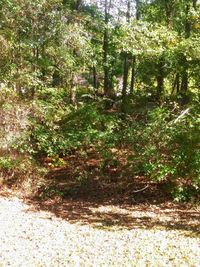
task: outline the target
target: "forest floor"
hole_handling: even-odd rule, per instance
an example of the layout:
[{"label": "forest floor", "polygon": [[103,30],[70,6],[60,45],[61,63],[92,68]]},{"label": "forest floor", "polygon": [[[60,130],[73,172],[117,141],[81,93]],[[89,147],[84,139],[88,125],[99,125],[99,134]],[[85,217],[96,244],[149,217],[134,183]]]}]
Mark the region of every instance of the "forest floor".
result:
[{"label": "forest floor", "polygon": [[200,267],[200,209],[197,205],[175,203],[158,195],[155,201],[155,196],[148,194],[148,189],[137,193],[130,199],[122,196],[118,198],[111,193],[105,196],[105,187],[101,194],[84,194],[74,197],[70,197],[65,199],[57,197],[42,200],[38,198],[24,197],[18,193],[7,190],[1,190],[0,195],[0,267],[25,267],[46,266],[50,267],[71,266],[142,266],[174,266],[183,266]]}]

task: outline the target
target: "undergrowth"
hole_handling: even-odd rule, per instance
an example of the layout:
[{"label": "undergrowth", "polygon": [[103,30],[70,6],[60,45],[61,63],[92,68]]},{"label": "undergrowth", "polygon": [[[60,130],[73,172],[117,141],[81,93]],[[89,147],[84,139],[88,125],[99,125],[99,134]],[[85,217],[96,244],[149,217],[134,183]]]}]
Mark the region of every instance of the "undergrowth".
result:
[{"label": "undergrowth", "polygon": [[[102,100],[98,99],[92,103],[80,103],[77,109],[66,103],[66,91],[47,88],[37,92],[37,97],[27,106],[26,102],[20,101],[21,118],[17,117],[17,112],[8,113],[9,101],[12,102],[12,112],[19,103],[17,97],[13,96],[12,101],[5,97],[1,99],[1,115],[4,128],[1,133],[1,150],[5,149],[8,153],[2,152],[0,156],[0,172],[4,183],[8,177],[15,177],[14,181],[21,181],[23,176],[24,182],[28,177],[35,181],[42,180],[47,171],[58,168],[66,168],[72,178],[81,185],[85,184],[96,177],[103,180],[108,180],[116,183],[126,179],[133,180],[135,176],[141,176],[158,183],[164,183],[176,201],[185,201],[198,196],[200,185],[200,162],[199,107],[198,103],[194,103],[189,106],[181,106],[176,102],[168,101],[161,106],[157,106],[155,102],[150,102],[144,96],[145,102],[135,104],[137,97],[133,98],[130,111],[125,115],[114,109],[104,110]],[[6,128],[12,133],[12,138],[5,147],[4,143],[6,134]],[[14,119],[19,124],[19,128],[8,128]],[[69,166],[69,158],[74,155],[73,168]],[[45,188],[44,181],[42,186],[35,182],[36,187]],[[20,123],[22,117],[25,122],[21,128]],[[17,156],[12,156],[12,151],[17,151]]]}]

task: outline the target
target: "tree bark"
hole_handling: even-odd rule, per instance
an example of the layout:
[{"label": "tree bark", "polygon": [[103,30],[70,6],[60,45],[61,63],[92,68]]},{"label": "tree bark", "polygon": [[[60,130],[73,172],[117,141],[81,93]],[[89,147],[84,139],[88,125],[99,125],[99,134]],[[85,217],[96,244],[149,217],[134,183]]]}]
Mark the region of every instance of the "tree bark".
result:
[{"label": "tree bark", "polygon": [[105,15],[104,13],[105,17],[104,21],[105,25],[104,33],[103,46],[103,59],[104,77],[104,95],[108,97],[110,97],[111,93],[111,89],[109,85],[109,66],[108,57],[109,41],[108,26],[109,19],[108,8],[108,0],[105,0],[105,11],[104,9]]},{"label": "tree bark", "polygon": [[177,74],[176,72],[175,78],[173,83],[172,92],[171,90],[171,95],[173,95],[176,90],[176,93],[179,93],[180,89],[180,76],[179,71]]},{"label": "tree bark", "polygon": [[[130,95],[133,95],[134,91],[136,76],[136,56],[133,56],[132,59],[132,65],[131,78],[130,91]],[[136,12],[135,17],[137,21],[139,20],[141,15],[140,6],[140,0],[136,0]]]},{"label": "tree bark", "polygon": [[173,23],[174,9],[174,1],[172,0],[165,0],[165,4],[164,2],[165,6],[166,20],[166,21],[169,28],[172,28],[173,27]]},{"label": "tree bark", "polygon": [[[129,63],[129,54],[127,53],[125,53],[124,60],[124,67],[123,80],[122,97],[122,111],[125,112],[125,106],[126,104],[125,105],[126,100],[127,90],[128,81],[129,71],[130,64]],[[126,19],[129,24],[130,21],[130,12],[131,4],[131,0],[128,0],[127,5],[127,10]]]},{"label": "tree bark", "polygon": [[188,75],[188,71],[187,60],[185,57],[184,60],[185,58],[184,62],[185,60],[184,68],[182,72],[181,83],[181,92],[185,93],[186,92],[188,91],[188,81],[189,83]]},{"label": "tree bark", "polygon": [[139,20],[141,16],[140,4],[140,0],[135,0],[136,4],[136,20]]},{"label": "tree bark", "polygon": [[132,65],[131,78],[130,91],[130,95],[133,95],[135,85],[135,81],[136,69],[136,56],[133,56],[132,61]]},{"label": "tree bark", "polygon": [[93,75],[93,83],[94,93],[96,96],[98,88],[97,87],[97,75],[96,68],[94,65],[92,69]]},{"label": "tree bark", "polygon": [[160,99],[164,91],[164,60],[162,56],[159,60],[158,65],[157,83],[157,95],[158,99]]},{"label": "tree bark", "polygon": [[71,75],[70,90],[70,101],[71,103],[74,107],[76,110],[77,106],[76,91],[76,85],[75,76],[73,72]]},{"label": "tree bark", "polygon": [[193,0],[193,7],[196,11],[197,7],[197,1],[199,0]]},{"label": "tree bark", "polygon": [[[182,63],[181,80],[181,92],[185,93],[186,92],[188,91],[189,78],[188,75],[188,64],[187,59],[185,55],[182,55]],[[186,6],[185,17],[186,15],[185,24],[185,37],[187,40],[190,36],[191,32],[191,25],[189,20],[188,17],[190,9],[190,6],[188,2]],[[195,8],[196,4],[196,1],[193,1],[193,5]]]},{"label": "tree bark", "polygon": [[127,89],[128,80],[129,68],[130,64],[129,63],[129,59],[127,54],[126,53],[124,60],[124,68],[123,81],[122,96],[122,100],[126,97]]}]

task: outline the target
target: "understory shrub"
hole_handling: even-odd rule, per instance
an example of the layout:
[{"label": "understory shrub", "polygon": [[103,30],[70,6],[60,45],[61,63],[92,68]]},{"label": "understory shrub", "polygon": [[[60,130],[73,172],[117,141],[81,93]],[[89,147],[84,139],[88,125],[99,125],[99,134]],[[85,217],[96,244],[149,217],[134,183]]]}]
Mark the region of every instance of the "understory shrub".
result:
[{"label": "understory shrub", "polygon": [[[132,111],[126,115],[104,109],[99,101],[88,103],[81,102],[76,109],[67,102],[67,95],[65,89],[41,88],[37,93],[36,97],[30,104],[19,102],[13,93],[12,98],[12,106],[5,95],[1,100],[1,124],[0,149],[10,153],[0,155],[0,173],[7,174],[11,177],[23,177],[28,174],[30,178],[35,165],[39,171],[43,168],[41,158],[50,158],[51,168],[66,166],[65,156],[72,154],[80,154],[82,162],[86,162],[91,156],[87,151],[91,148],[93,157],[99,162],[98,170],[100,177],[112,175],[115,182],[118,178],[123,179],[136,176],[144,176],[158,183],[165,183],[176,200],[186,200],[198,195],[200,188],[200,120],[199,116],[200,112],[198,103],[185,107],[179,106],[176,102],[166,103],[159,107],[153,103],[149,104],[146,99],[143,106],[134,104],[137,99],[133,101]],[[74,176],[80,184],[91,179],[94,172],[89,173],[87,166],[81,163],[80,171],[74,168]],[[8,132],[12,139],[5,138]],[[17,158],[11,155],[17,153]]]},{"label": "understory shrub", "polygon": [[[133,150],[133,155],[130,159],[133,170],[134,171],[148,176],[155,181],[160,182],[165,182],[171,184],[171,191],[177,200],[186,200],[199,192],[200,186],[200,152],[199,148],[200,142],[200,128],[199,107],[195,106],[182,111],[177,108],[176,112],[172,111],[168,108],[156,108],[147,113],[147,123],[144,125],[140,125],[133,129],[133,133],[132,140],[130,139]],[[132,126],[127,129],[128,133],[130,134]]]},{"label": "understory shrub", "polygon": [[59,155],[66,155],[71,150],[75,150],[89,145],[96,142],[106,139],[107,136],[111,134],[116,124],[117,119],[112,115],[106,115],[94,104],[87,104],[80,106],[76,111],[71,107],[67,107],[61,103],[50,103],[46,100],[44,101],[38,100],[34,114],[31,120],[30,139],[31,145],[35,154],[45,155],[55,157]]}]

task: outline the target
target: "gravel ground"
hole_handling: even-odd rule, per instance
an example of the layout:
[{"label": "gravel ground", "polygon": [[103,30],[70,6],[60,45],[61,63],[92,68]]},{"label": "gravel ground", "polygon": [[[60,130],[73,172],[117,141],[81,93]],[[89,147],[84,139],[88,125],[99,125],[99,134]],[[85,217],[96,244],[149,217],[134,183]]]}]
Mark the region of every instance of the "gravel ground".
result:
[{"label": "gravel ground", "polygon": [[65,220],[56,217],[52,214],[48,212],[40,211],[35,212],[31,211],[29,206],[23,203],[17,198],[10,198],[0,197],[0,266],[5,267],[9,266],[14,267],[50,266],[54,267],[61,266],[96,266],[151,266],[160,267],[164,266],[179,267],[189,266],[194,267],[200,266],[200,239],[196,236],[186,236],[183,231],[178,230],[144,229],[137,228],[132,230],[112,228],[110,231],[101,229],[96,229],[89,225],[84,225],[72,224]]}]

